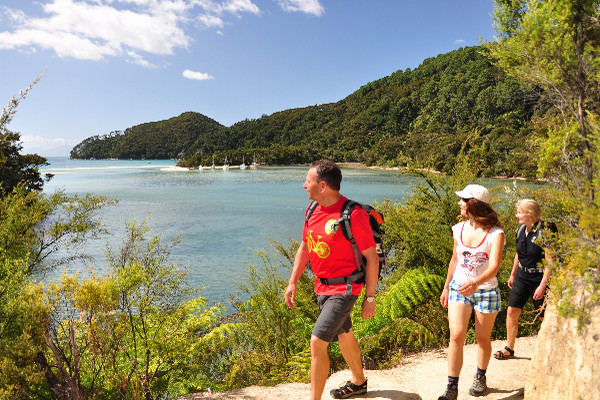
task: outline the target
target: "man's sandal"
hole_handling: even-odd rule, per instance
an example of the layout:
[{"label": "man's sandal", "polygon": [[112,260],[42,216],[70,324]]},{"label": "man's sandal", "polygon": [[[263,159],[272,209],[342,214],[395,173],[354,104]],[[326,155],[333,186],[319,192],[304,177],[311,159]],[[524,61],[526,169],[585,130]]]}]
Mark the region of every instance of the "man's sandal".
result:
[{"label": "man's sandal", "polygon": [[502,360],[500,359],[506,359],[513,358],[515,353],[514,350],[513,350],[507,346],[505,346],[505,350],[507,350],[509,354],[505,354],[504,352],[504,348],[503,350],[499,350],[493,354],[496,359]]},{"label": "man's sandal", "polygon": [[367,392],[367,379],[363,384],[359,385],[355,385],[350,381],[348,381],[339,388],[331,390],[330,393],[331,396],[336,399],[344,399],[356,395],[363,394]]}]

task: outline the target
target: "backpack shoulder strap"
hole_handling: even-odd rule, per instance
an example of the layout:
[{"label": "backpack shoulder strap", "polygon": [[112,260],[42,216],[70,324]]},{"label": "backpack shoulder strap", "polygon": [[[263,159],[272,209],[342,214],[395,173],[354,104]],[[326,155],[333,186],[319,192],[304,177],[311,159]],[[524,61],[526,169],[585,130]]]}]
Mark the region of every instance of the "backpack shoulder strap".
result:
[{"label": "backpack shoulder strap", "polygon": [[316,208],[318,204],[319,203],[315,200],[316,201],[312,201],[307,210],[305,218],[305,225],[307,225],[310,217]]},{"label": "backpack shoulder strap", "polygon": [[350,218],[352,213],[355,206],[359,205],[358,203],[351,200],[347,200],[343,205],[340,214],[339,225],[346,239],[352,242],[355,241],[351,230],[351,225]]},{"label": "backpack shoulder strap", "polygon": [[344,204],[342,208],[339,223],[340,228],[341,228],[345,238],[351,242],[356,257],[357,265],[359,270],[363,270],[366,268],[363,264],[362,255],[357,247],[355,238],[352,232],[351,225],[351,216],[352,212],[356,206],[360,206],[360,204],[356,202],[351,200],[347,200]]},{"label": "backpack shoulder strap", "polygon": [[526,226],[524,223],[517,228],[516,235],[516,239],[518,242],[518,239],[521,233],[525,230]]}]

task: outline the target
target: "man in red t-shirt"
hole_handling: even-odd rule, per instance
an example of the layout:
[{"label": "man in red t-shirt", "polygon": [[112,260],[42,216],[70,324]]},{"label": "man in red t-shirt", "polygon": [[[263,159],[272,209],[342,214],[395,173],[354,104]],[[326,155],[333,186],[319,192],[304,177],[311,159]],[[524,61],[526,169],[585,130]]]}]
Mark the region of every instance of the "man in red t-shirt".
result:
[{"label": "man in red t-shirt", "polygon": [[[311,335],[311,400],[320,400],[328,375],[330,365],[327,350],[329,343],[339,341],[340,350],[352,373],[352,379],[338,389],[334,389],[329,393],[335,398],[343,398],[365,393],[367,389],[367,381],[363,373],[359,344],[353,332],[350,314],[352,308],[362,290],[363,283],[352,283],[351,293],[347,292],[347,283],[323,284],[319,279],[327,279],[351,276],[358,267],[356,257],[351,243],[344,236],[338,222],[346,198],[340,194],[341,172],[335,163],[328,160],[319,160],[311,164],[304,185],[310,200],[315,200],[319,203],[303,228],[302,241],[296,254],[293,268],[285,296],[285,301],[289,308],[293,308],[296,294],[296,283],[304,271],[309,261],[315,276],[315,290],[321,311]],[[351,225],[358,249],[366,259],[366,287],[365,300],[362,305],[362,317],[367,320],[375,315],[375,293],[378,276],[378,264],[379,260],[367,213],[361,207],[355,207],[351,215]]]}]

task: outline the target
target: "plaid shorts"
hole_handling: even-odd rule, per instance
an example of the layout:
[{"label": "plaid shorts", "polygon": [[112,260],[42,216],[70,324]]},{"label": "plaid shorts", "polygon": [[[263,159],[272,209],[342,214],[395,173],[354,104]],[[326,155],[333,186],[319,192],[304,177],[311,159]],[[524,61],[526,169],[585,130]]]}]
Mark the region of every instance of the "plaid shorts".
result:
[{"label": "plaid shorts", "polygon": [[495,313],[500,311],[501,307],[501,299],[499,287],[497,287],[490,289],[478,289],[470,296],[466,297],[458,293],[459,284],[452,280],[449,287],[449,295],[448,302],[456,302],[466,304],[472,306],[477,311],[483,313]]}]

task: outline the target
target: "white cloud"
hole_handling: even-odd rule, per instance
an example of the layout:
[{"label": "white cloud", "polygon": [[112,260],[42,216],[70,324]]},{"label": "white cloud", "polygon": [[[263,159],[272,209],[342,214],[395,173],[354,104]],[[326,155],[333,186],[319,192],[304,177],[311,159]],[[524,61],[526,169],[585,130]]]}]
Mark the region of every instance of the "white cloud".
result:
[{"label": "white cloud", "polygon": [[[227,18],[233,16],[240,18],[244,14],[260,15],[262,10],[251,0],[39,0],[34,4],[41,5],[42,17],[31,17],[20,10],[7,7],[0,7],[0,13],[4,14],[0,36],[0,49],[16,50],[33,53],[38,49],[53,51],[60,57],[68,57],[87,60],[102,60],[108,57],[130,57],[130,61],[146,67],[155,67],[143,58],[143,53],[158,55],[171,55],[179,48],[187,48],[192,40],[183,28],[191,19],[204,27],[216,29],[218,34],[222,34],[221,30],[228,25]],[[320,16],[325,12],[319,0],[276,0],[285,11],[299,12]]]},{"label": "white cloud", "polygon": [[228,13],[241,18],[241,13],[250,13],[256,15],[260,15],[260,9],[250,0],[228,0],[218,3],[211,0],[193,0],[195,5],[196,5],[203,9],[204,13],[199,15],[197,18],[198,22],[205,27],[210,28],[222,28],[226,25],[223,19]]},{"label": "white cloud", "polygon": [[454,43],[458,45],[465,45],[467,42],[466,41],[462,39],[458,39],[457,41],[456,39]]},{"label": "white cloud", "polygon": [[222,28],[226,25],[225,24],[222,18],[215,15],[213,15],[206,14],[198,16],[198,21],[204,26],[208,28]]},{"label": "white cloud", "polygon": [[23,135],[20,137],[23,148],[23,153],[42,153],[46,154],[54,152],[55,150],[74,147],[79,142],[76,140],[70,140],[62,138],[46,138],[41,136]]},{"label": "white cloud", "polygon": [[192,18],[196,19],[203,25],[207,27],[223,28],[226,24],[224,20],[226,15],[234,15],[240,17],[241,13],[260,14],[260,9],[250,0],[225,0],[221,1],[205,0],[40,0],[44,17],[31,17],[19,10],[1,6],[0,10],[13,26],[13,30],[7,30],[8,24],[3,22],[4,31],[0,31],[0,49],[17,49],[21,51],[33,52],[38,48],[54,51],[60,57],[69,57],[88,60],[101,60],[109,56],[127,56],[134,53],[133,62],[146,66],[153,66],[142,58],[140,52],[159,55],[172,55],[177,48],[187,48],[192,40],[184,30],[185,24]]},{"label": "white cloud", "polygon": [[148,68],[158,68],[158,66],[150,63],[141,56],[133,51],[128,51],[127,53],[130,58],[129,62]]},{"label": "white cloud", "polygon": [[207,80],[214,79],[214,77],[207,73],[197,72],[192,71],[188,69],[183,72],[183,76],[188,79],[197,80]]},{"label": "white cloud", "polygon": [[260,14],[260,9],[254,4],[249,0],[230,0],[223,3],[220,7],[221,10],[239,16],[240,13],[245,12],[251,13],[256,15]]},{"label": "white cloud", "polygon": [[318,17],[324,14],[325,11],[323,6],[320,4],[319,0],[277,0],[283,10],[287,11],[296,12],[301,12],[314,15]]}]

